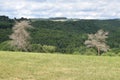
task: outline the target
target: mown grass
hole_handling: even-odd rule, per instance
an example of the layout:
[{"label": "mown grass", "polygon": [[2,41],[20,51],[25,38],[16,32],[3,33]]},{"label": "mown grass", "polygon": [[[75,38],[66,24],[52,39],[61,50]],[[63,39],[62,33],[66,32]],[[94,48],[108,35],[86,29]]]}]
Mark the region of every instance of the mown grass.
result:
[{"label": "mown grass", "polygon": [[56,54],[49,54],[31,53],[13,52],[5,52],[1,51],[0,54],[0,80],[120,80],[120,57],[115,57],[97,56],[86,56],[74,55]]}]

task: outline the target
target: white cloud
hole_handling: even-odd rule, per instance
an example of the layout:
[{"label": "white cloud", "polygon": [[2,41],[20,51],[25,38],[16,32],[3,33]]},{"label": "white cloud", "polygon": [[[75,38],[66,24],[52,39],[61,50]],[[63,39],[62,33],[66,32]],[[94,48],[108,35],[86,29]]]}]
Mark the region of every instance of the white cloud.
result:
[{"label": "white cloud", "polygon": [[1,0],[0,3],[1,10],[0,11],[0,15],[7,15],[11,17],[26,17],[30,18],[31,17],[58,17],[62,16],[72,18],[82,18],[86,19],[107,18],[120,18],[120,8],[119,10],[120,4],[119,6],[120,1],[118,0],[87,0],[19,0],[21,1],[15,0]]}]

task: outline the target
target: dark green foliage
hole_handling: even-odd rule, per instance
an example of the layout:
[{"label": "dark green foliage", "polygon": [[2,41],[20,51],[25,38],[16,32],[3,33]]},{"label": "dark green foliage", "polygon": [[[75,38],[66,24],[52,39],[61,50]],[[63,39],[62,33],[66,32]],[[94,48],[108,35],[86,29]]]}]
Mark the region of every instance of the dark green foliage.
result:
[{"label": "dark green foliage", "polygon": [[14,24],[14,20],[10,19],[6,16],[0,16],[0,43],[5,41],[8,40],[9,40],[9,36],[12,32],[12,29],[11,29]]},{"label": "dark green foliage", "polygon": [[97,51],[95,49],[91,48],[87,48],[83,55],[97,55]]},{"label": "dark green foliage", "polygon": [[32,44],[30,50],[32,52],[41,52],[48,53],[52,53],[56,51],[56,47],[54,46],[46,45],[36,44]]},{"label": "dark green foliage", "polygon": [[96,27],[98,27],[109,32],[109,34],[107,42],[111,49],[112,48],[120,48],[120,20],[119,19],[115,19],[113,20],[96,20],[95,23]]},{"label": "dark green foliage", "polygon": [[42,48],[43,52],[48,53],[52,53],[56,51],[56,47],[54,46],[47,45],[43,45]]},{"label": "dark green foliage", "polygon": [[75,48],[80,46],[81,45],[85,45],[82,43],[87,37],[87,35],[83,33],[85,32],[85,31],[79,28],[81,27],[78,26],[74,24],[77,24],[81,25],[77,22],[78,23],[73,24],[75,23],[73,22],[61,22],[45,21],[37,21],[32,23],[35,28],[30,32],[32,32],[31,35],[33,39],[34,40],[31,40],[33,44],[51,45],[55,46],[57,47],[57,51],[59,52],[68,53],[73,53]]},{"label": "dark green foliage", "polygon": [[112,48],[110,51],[102,54],[104,56],[120,56],[120,48]]},{"label": "dark green foliage", "polygon": [[0,46],[0,50],[7,51],[18,51],[17,48],[10,45],[10,41],[5,41],[1,43]]},{"label": "dark green foliage", "polygon": [[76,52],[72,53],[74,54],[87,55],[97,55],[97,51],[93,48],[88,48],[84,46],[80,46],[82,47],[79,47],[74,50]]},{"label": "dark green foliage", "polygon": [[11,28],[13,25],[13,23],[8,22],[0,21],[0,29]]},{"label": "dark green foliage", "polygon": [[[108,35],[107,43],[110,47],[112,49],[117,48],[115,53],[119,53],[120,45],[120,20],[88,20],[70,21],[69,21],[62,22],[58,21],[42,20],[36,19],[32,20],[31,21],[31,25],[35,28],[31,29],[30,28],[31,41],[30,39],[31,45],[31,49],[28,51],[39,52],[46,52],[44,51],[43,50],[43,45],[48,45],[57,47],[56,48],[56,52],[66,53],[70,53],[87,54],[91,54],[94,55],[92,53],[93,51],[95,55],[97,53],[92,49],[87,49],[84,44],[84,43],[87,38],[87,34],[93,34],[100,29],[102,29],[109,32],[109,37]],[[10,40],[8,36],[12,33],[12,27],[14,24],[14,20],[10,19],[9,18],[4,16],[0,16],[0,43]]]},{"label": "dark green foliage", "polygon": [[14,22],[14,20],[13,19],[9,19],[9,17],[5,16],[0,16],[0,29],[11,28],[13,26]]},{"label": "dark green foliage", "polygon": [[78,50],[79,51],[75,50],[81,46],[84,46],[84,42],[87,38],[87,34],[90,33],[94,33],[100,29],[102,29],[109,32],[109,36],[107,40],[108,41],[107,44],[110,45],[111,48],[120,48],[120,39],[119,41],[120,33],[120,21],[116,20],[88,20],[72,21],[68,21],[62,22],[56,21],[58,22],[51,21],[37,20],[33,22],[32,21],[32,25],[35,27],[33,28],[35,29],[31,30],[31,35],[33,39],[30,41],[34,44],[51,45],[56,46],[57,48],[57,52],[68,53],[73,53],[77,51],[78,52],[80,51]]},{"label": "dark green foliage", "polygon": [[43,52],[42,47],[42,45],[38,44],[32,44],[29,51],[34,52]]},{"label": "dark green foliage", "polygon": [[[114,52],[107,52],[107,53],[103,53],[102,56],[117,56]],[[119,55],[118,56],[119,56]]]},{"label": "dark green foliage", "polygon": [[110,51],[115,53],[116,54],[120,53],[120,48],[114,48],[110,50]]},{"label": "dark green foliage", "polygon": [[9,42],[10,41],[4,41],[6,42],[2,42],[0,45],[0,50],[3,50],[7,51],[11,50],[11,48]]},{"label": "dark green foliage", "polygon": [[0,43],[5,41],[8,40],[9,40],[9,36],[12,32],[13,31],[9,28],[5,28],[7,29],[0,29]]}]

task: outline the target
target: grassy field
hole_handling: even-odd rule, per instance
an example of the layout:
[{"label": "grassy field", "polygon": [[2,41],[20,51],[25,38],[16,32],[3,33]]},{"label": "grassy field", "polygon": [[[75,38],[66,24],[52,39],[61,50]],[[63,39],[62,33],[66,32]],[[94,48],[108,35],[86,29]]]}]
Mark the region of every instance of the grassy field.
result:
[{"label": "grassy field", "polygon": [[120,57],[112,57],[94,56],[86,56],[74,55],[56,54],[49,54],[31,53],[13,52],[5,52],[1,51],[0,54],[0,80],[120,80]]}]

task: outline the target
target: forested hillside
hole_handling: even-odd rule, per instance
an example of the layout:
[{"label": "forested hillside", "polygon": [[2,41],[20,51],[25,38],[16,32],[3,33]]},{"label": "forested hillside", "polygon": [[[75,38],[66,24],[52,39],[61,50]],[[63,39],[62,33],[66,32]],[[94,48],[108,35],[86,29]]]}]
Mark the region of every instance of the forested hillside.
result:
[{"label": "forested hillside", "polygon": [[[75,52],[83,54],[86,52],[84,51],[97,51],[92,49],[87,49],[84,43],[88,36],[86,35],[89,34],[94,33],[98,31],[100,29],[102,29],[109,32],[109,37],[108,35],[107,43],[110,47],[112,50],[116,50],[119,51],[120,47],[120,21],[119,19],[107,20],[88,20],[68,21],[52,21],[48,19],[49,20],[41,20],[35,19],[37,20],[30,20],[33,27],[33,29],[30,29],[31,40],[30,40],[32,47],[30,51],[41,52],[45,52],[42,50],[42,46],[46,45],[47,46],[55,46],[56,52],[67,53],[75,53]],[[2,15],[0,18],[0,40],[1,46],[6,42],[4,41],[8,41],[10,40],[8,36],[12,33],[12,31],[11,27],[13,26],[14,22],[14,20],[12,20],[7,17],[6,19],[2,19],[3,17]],[[3,47],[0,47],[1,48]]]},{"label": "forested hillside", "polygon": [[0,16],[0,43],[1,43],[8,40],[9,39],[8,34],[9,36],[12,32],[12,30],[11,29],[14,24],[14,20],[10,19],[8,18],[10,17],[4,16]]}]

